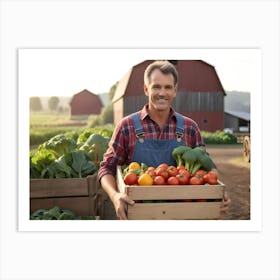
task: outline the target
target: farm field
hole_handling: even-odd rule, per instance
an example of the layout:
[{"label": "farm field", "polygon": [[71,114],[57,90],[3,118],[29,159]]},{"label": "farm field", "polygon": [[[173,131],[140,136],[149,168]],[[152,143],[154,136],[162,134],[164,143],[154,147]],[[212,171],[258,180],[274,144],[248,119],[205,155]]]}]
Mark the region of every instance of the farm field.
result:
[{"label": "farm field", "polygon": [[87,120],[83,119],[79,120],[72,120],[70,119],[70,115],[67,113],[31,113],[30,116],[30,128],[39,127],[56,127],[56,126],[60,127],[67,126],[65,127],[72,126],[78,126],[78,127],[87,125]]}]

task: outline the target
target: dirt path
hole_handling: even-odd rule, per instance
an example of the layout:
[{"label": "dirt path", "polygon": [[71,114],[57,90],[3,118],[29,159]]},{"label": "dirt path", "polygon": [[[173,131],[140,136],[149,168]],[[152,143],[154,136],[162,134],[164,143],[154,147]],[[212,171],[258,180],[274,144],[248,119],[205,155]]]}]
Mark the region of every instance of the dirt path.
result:
[{"label": "dirt path", "polygon": [[[248,168],[249,164],[243,164],[242,160],[243,154],[243,145],[224,146],[208,146],[207,150],[215,162],[217,166],[219,172],[220,180],[226,185],[226,189],[230,196],[232,202],[231,203],[229,210],[227,214],[223,215],[222,219],[233,220],[245,220],[250,219],[250,168]],[[233,159],[237,159],[241,160],[240,164],[232,163]]]}]

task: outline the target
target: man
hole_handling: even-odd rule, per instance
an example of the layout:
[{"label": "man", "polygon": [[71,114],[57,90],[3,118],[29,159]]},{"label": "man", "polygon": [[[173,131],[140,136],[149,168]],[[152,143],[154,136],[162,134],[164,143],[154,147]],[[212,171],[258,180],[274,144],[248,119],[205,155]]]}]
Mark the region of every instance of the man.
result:
[{"label": "man", "polygon": [[[101,184],[103,188],[107,193],[115,208],[117,216],[121,219],[127,219],[127,204],[133,205],[134,203],[127,195],[118,192],[115,177],[117,165],[127,165],[131,162],[135,161],[140,163],[143,162],[149,166],[155,167],[164,162],[170,165],[174,165],[174,160],[171,153],[174,148],[181,145],[186,145],[192,147],[205,146],[201,136],[200,131],[197,125],[193,120],[174,111],[172,107],[172,102],[176,95],[178,80],[178,74],[174,65],[167,61],[155,61],[146,68],[144,75],[144,90],[145,94],[148,98],[148,104],[145,105],[142,110],[126,117],[121,120],[115,129],[108,149],[101,163],[98,175]],[[230,201],[225,193],[224,204],[224,210],[226,210]]]}]

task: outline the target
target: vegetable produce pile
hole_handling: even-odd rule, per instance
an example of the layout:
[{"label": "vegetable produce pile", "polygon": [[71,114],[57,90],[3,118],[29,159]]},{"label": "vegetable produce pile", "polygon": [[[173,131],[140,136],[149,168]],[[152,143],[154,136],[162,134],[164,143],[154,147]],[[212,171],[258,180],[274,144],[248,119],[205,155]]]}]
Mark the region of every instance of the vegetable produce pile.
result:
[{"label": "vegetable produce pile", "polygon": [[103,155],[108,146],[109,138],[101,134],[93,133],[89,130],[85,130],[76,140],[69,135],[59,134],[53,137],[39,146],[35,152],[30,152],[30,178],[82,178],[94,173],[99,169],[99,164],[103,157]]},{"label": "vegetable produce pile", "polygon": [[39,209],[33,212],[30,216],[30,220],[94,220],[97,219],[93,216],[76,216],[75,213],[70,210],[62,209],[60,209],[60,208],[56,206],[51,209],[48,210],[44,209]]},{"label": "vegetable produce pile", "polygon": [[[191,172],[182,165],[176,167],[174,166],[168,166],[165,162],[156,167],[148,167],[144,168],[142,167],[138,169],[128,167],[123,170],[123,179],[125,184],[130,186],[137,185],[143,186],[158,185],[200,185],[207,184],[214,185],[218,184],[218,174],[214,171],[206,171],[202,169],[198,169],[195,173],[191,174]],[[135,165],[136,163],[134,162],[131,164]],[[143,166],[143,164],[140,165]]]},{"label": "vegetable produce pile", "polygon": [[143,186],[158,185],[200,185],[207,184],[214,185],[218,184],[218,176],[216,172],[212,170],[215,165],[212,160],[203,147],[192,148],[185,146],[179,146],[173,150],[172,154],[176,161],[177,166],[171,166],[163,163],[156,167],[148,166],[143,163],[131,162],[128,167],[123,168],[123,178],[126,185],[139,185]]}]

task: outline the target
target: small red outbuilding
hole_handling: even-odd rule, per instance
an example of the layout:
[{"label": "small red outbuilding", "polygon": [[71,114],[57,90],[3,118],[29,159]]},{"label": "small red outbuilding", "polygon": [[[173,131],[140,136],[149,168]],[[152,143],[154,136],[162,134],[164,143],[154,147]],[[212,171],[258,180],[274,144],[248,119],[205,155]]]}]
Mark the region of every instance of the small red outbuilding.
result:
[{"label": "small red outbuilding", "polygon": [[95,94],[91,92],[86,89],[84,89],[84,90],[76,94],[74,94],[70,102],[70,105],[71,117],[79,116],[92,115],[97,115],[101,113],[102,105],[102,103],[98,95]]}]

